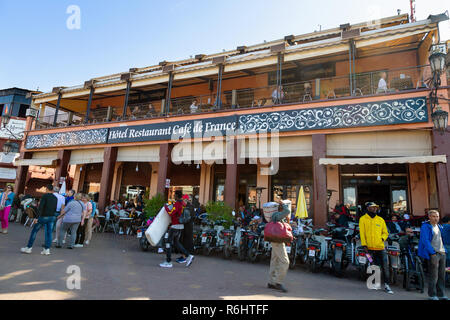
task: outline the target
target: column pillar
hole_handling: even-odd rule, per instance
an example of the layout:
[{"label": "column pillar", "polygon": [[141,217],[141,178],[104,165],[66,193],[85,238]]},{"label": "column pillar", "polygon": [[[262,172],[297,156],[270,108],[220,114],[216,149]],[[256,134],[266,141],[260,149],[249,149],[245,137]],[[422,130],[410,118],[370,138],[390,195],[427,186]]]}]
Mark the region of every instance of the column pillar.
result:
[{"label": "column pillar", "polygon": [[312,137],[312,144],[313,166],[313,217],[315,226],[322,226],[326,225],[328,212],[327,209],[327,175],[326,166],[319,165],[319,158],[326,158],[326,135],[322,134],[313,134]]},{"label": "column pillar", "polygon": [[122,178],[122,173],[123,163],[120,162],[115,164],[113,181],[112,186],[112,193],[110,201],[111,200],[117,200],[119,199],[119,195]]},{"label": "column pillar", "polygon": [[445,130],[444,134],[439,133],[433,130],[432,141],[433,139],[433,155],[446,155],[447,159],[447,163],[436,163],[436,173],[440,215],[441,217],[450,214],[450,132]]},{"label": "column pillar", "polygon": [[150,192],[149,194],[150,198],[156,196],[157,192],[158,181],[159,163],[156,162],[152,162],[151,165],[151,173]]},{"label": "column pillar", "polygon": [[[16,173],[16,177],[14,191],[17,194],[24,194],[27,181],[28,173],[29,166],[18,166]],[[32,152],[26,152],[25,147],[26,139],[23,139],[20,150],[20,155],[19,159],[32,159]],[[33,125],[34,117],[28,116],[26,119],[25,131],[30,131]]]},{"label": "column pillar", "polygon": [[167,198],[167,194],[165,186],[168,173],[169,162],[171,157],[170,156],[170,148],[168,143],[165,143],[160,145],[160,160],[158,168],[158,172],[157,193],[158,193],[162,194],[165,200]]},{"label": "column pillar", "polygon": [[[27,178],[29,166],[19,166],[16,172],[16,176],[15,183],[14,192],[17,194],[24,194]],[[20,159],[31,159],[32,157],[32,152],[21,152],[20,155]]]},{"label": "column pillar", "polygon": [[237,151],[237,140],[235,137],[231,137],[232,141],[229,141],[227,136],[226,151],[226,157],[227,155],[226,164],[225,192],[225,195],[224,193],[225,203],[231,207],[235,210],[237,209],[237,204],[238,182],[238,174]]},{"label": "column pillar", "polygon": [[85,170],[83,170],[83,165],[76,165],[75,168],[74,179],[72,187],[72,189],[76,191],[74,192],[79,192],[80,188],[83,186],[84,182],[84,176]]},{"label": "column pillar", "polygon": [[[261,173],[261,169],[270,167],[270,165],[261,165],[259,162],[257,165],[257,187],[263,187],[267,189],[262,190],[260,201],[261,203],[261,208],[264,203],[265,203],[269,201],[270,183],[270,175],[262,175]],[[259,206],[259,202],[257,202],[257,206]],[[267,168],[266,171],[268,170]]]},{"label": "column pillar", "polygon": [[58,164],[56,169],[55,170],[55,178],[56,186],[59,186],[60,182],[59,182],[61,177],[63,177],[67,179],[68,175],[68,169],[71,152],[71,150],[59,150],[58,153]]},{"label": "column pillar", "polygon": [[102,169],[102,173],[100,189],[98,206],[99,208],[99,212],[103,212],[107,204],[107,202],[110,198],[112,186],[112,182],[114,173],[114,169],[117,157],[118,149],[117,147],[106,147],[104,150],[104,160]]},{"label": "column pillar", "polygon": [[200,184],[199,197],[199,202],[202,204],[206,204],[210,199],[210,197],[212,186],[211,182],[212,178],[212,165],[210,165],[206,163],[202,163],[201,166]]},{"label": "column pillar", "polygon": [[327,169],[327,189],[331,190],[335,190],[337,192],[333,192],[329,202],[329,206],[328,210],[331,211],[333,210],[335,206],[337,201],[341,201],[340,192],[340,183],[339,166],[337,165],[328,165],[326,171]]}]

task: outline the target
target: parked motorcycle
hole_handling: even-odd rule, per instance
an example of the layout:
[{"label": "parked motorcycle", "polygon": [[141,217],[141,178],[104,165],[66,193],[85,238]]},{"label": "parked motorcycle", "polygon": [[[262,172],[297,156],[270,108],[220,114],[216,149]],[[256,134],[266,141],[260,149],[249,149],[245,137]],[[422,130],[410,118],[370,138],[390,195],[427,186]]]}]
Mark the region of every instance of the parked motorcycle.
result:
[{"label": "parked motorcycle", "polygon": [[342,277],[344,275],[345,271],[349,264],[351,264],[354,259],[355,251],[354,239],[355,229],[355,223],[349,223],[349,227],[346,228],[342,227],[337,227],[332,224],[328,224],[330,230],[330,234],[333,239],[330,242],[329,253],[331,272],[338,277]]},{"label": "parked motorcycle", "polygon": [[306,262],[310,271],[314,273],[319,271],[328,260],[328,254],[329,242],[333,239],[330,237],[324,236],[320,233],[326,231],[323,227],[318,229],[314,230],[313,235],[309,238],[307,247],[308,251],[308,257]]},{"label": "parked motorcycle", "polygon": [[398,242],[399,238],[398,234],[390,234],[388,238],[388,245],[386,246],[386,250],[388,257],[389,268],[390,274],[390,282],[395,285],[397,283],[398,273],[400,266],[400,246]]},{"label": "parked motorcycle", "polygon": [[421,258],[417,255],[418,246],[418,242],[417,238],[412,241],[410,240],[406,248],[402,248],[400,257],[403,275],[403,288],[409,291],[414,287],[422,293],[424,292],[424,286],[425,278],[424,271]]},{"label": "parked motorcycle", "polygon": [[248,233],[248,249],[247,247],[248,257],[249,261],[253,263],[257,261],[260,257],[265,256],[267,257],[267,252],[266,250],[267,246],[264,239],[264,230],[265,224],[263,223],[258,224],[253,230]]}]

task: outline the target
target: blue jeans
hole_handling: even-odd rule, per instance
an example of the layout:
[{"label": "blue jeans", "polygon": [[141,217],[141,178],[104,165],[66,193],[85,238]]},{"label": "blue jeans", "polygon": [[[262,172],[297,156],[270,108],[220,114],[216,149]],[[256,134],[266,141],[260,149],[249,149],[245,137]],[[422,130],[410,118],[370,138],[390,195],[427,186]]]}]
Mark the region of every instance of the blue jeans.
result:
[{"label": "blue jeans", "polygon": [[53,226],[55,221],[55,217],[54,216],[50,216],[48,217],[39,217],[37,222],[34,226],[29,239],[27,247],[32,248],[34,242],[37,234],[40,229],[44,226],[45,228],[45,249],[49,249],[51,247],[52,239],[52,234]]}]

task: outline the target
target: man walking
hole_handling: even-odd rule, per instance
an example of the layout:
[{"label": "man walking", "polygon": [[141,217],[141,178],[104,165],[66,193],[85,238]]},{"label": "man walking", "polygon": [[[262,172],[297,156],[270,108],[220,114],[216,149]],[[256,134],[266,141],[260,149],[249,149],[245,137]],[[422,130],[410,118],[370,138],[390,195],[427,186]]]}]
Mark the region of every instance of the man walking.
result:
[{"label": "man walking", "polygon": [[436,210],[430,210],[428,213],[429,221],[424,222],[421,227],[418,254],[421,258],[428,260],[428,264],[430,276],[428,289],[428,293],[430,300],[448,300],[448,298],[445,294],[445,275],[446,253],[442,238],[442,233],[443,229],[441,225],[439,225],[439,212]]},{"label": "man walking", "polygon": [[173,209],[169,211],[166,206],[166,210],[171,218],[171,225],[168,232],[168,240],[166,243],[166,261],[160,264],[160,267],[167,268],[172,268],[171,258],[171,254],[172,246],[175,245],[182,254],[187,257],[186,260],[186,267],[189,267],[195,257],[189,253],[182,245],[180,241],[181,232],[182,232],[185,226],[178,221],[182,213],[184,208],[182,198],[182,194],[181,190],[176,190],[175,195],[176,201],[173,206]]},{"label": "man walking", "polygon": [[[287,254],[285,244],[281,243],[271,242],[271,256],[268,288],[278,290],[283,292],[287,292],[287,289],[282,284],[287,273],[289,266],[289,258]],[[287,223],[289,223],[290,211],[288,205],[280,204],[280,211],[272,214],[271,221],[276,222],[284,222],[285,218]]]},{"label": "man walking", "polygon": [[32,247],[36,237],[37,232],[44,226],[45,228],[45,243],[44,248],[41,254],[46,255],[50,255],[50,248],[52,241],[52,231],[55,219],[55,215],[57,207],[58,200],[55,196],[53,192],[53,187],[50,183],[46,188],[48,192],[42,196],[37,213],[38,218],[34,220],[38,222],[34,226],[29,239],[27,246],[23,248],[21,248],[21,252],[29,254],[32,252]]},{"label": "man walking", "polygon": [[367,213],[359,219],[359,223],[361,244],[367,253],[369,253],[374,259],[375,264],[381,267],[384,273],[385,291],[390,294],[394,294],[390,287],[390,274],[388,264],[388,259],[384,244],[389,235],[384,219],[377,215],[378,205],[370,201],[367,205]]}]

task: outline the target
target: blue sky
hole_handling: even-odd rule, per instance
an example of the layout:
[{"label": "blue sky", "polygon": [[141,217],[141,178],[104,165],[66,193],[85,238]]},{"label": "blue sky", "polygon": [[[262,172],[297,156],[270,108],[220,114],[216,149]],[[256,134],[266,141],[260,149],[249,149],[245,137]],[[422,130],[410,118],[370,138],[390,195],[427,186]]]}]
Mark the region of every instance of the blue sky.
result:
[{"label": "blue sky", "polygon": [[[229,0],[225,1],[209,0],[176,0],[164,1],[142,0],[115,1],[97,0],[37,0],[0,0],[0,88],[18,87],[51,91],[52,87],[80,85],[91,78],[126,71],[132,67],[143,67],[156,64],[164,60],[181,60],[200,53],[208,54],[233,49],[240,45],[249,45],[281,38],[290,34],[302,34],[317,30],[337,27],[344,23],[356,23],[397,14],[397,8],[403,13],[409,13],[409,0],[364,1],[358,0],[343,1],[329,0],[315,1],[293,0]],[[442,13],[450,8],[450,3],[442,0],[416,0],[416,15],[418,20],[424,19],[430,14]],[[81,29],[69,30],[65,24],[70,15],[65,12],[70,5],[78,5],[81,11]],[[440,24],[442,41],[450,38],[450,24],[446,22]]]}]

